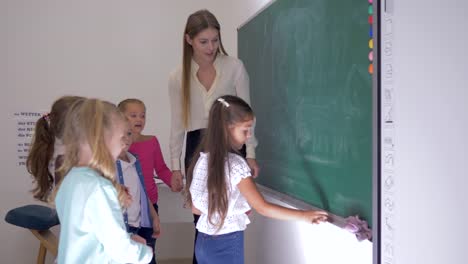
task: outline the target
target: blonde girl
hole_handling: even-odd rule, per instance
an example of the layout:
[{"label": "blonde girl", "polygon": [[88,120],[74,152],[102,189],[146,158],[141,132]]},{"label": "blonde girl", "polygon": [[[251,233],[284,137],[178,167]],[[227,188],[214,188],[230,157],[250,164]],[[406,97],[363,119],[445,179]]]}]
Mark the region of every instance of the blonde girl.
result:
[{"label": "blonde girl", "polygon": [[123,116],[114,105],[95,99],[84,99],[74,103],[68,111],[64,130],[63,141],[65,148],[64,161],[58,171],[65,175],[57,187],[55,201],[57,211],[61,225],[57,263],[148,263],[151,259],[153,254],[152,249],[145,245],[133,241],[126,230],[122,215],[122,205],[126,197],[125,190],[116,183],[116,160],[124,147],[125,120]]}]

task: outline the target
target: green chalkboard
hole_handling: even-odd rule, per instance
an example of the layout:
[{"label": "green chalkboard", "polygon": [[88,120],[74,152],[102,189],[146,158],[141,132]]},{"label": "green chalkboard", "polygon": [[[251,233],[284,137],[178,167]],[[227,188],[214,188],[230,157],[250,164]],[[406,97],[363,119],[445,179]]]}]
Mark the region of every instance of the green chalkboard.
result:
[{"label": "green chalkboard", "polygon": [[250,76],[251,100],[257,119],[256,135],[259,141],[257,156],[261,171],[258,183],[339,216],[359,215],[371,224],[372,214],[372,76],[368,73],[371,32],[368,20],[369,4],[367,0],[277,0],[238,29],[238,53]]}]

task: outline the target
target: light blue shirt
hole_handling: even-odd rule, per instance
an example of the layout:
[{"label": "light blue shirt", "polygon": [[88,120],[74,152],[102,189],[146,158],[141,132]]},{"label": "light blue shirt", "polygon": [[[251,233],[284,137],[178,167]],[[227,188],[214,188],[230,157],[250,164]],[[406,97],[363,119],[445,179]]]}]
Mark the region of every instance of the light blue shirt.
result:
[{"label": "light blue shirt", "polygon": [[56,207],[61,225],[58,258],[58,264],[113,263],[146,263],[150,262],[153,254],[152,249],[142,244],[133,241],[127,232],[123,220],[122,211],[118,201],[116,190],[110,181],[102,177],[95,171],[87,167],[75,167],[65,176],[55,199]]}]

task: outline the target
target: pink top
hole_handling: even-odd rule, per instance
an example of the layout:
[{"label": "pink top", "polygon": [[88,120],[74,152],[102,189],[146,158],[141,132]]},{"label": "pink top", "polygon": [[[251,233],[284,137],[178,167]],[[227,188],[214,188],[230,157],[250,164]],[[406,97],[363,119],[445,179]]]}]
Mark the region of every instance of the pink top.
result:
[{"label": "pink top", "polygon": [[153,204],[157,203],[158,199],[158,193],[157,186],[153,178],[155,172],[160,179],[169,186],[171,186],[171,181],[172,173],[167,166],[163,158],[159,142],[155,136],[154,136],[147,140],[139,142],[135,142],[130,146],[129,151],[130,152],[137,155],[139,160],[141,164],[142,170],[144,177],[144,181],[148,196]]}]

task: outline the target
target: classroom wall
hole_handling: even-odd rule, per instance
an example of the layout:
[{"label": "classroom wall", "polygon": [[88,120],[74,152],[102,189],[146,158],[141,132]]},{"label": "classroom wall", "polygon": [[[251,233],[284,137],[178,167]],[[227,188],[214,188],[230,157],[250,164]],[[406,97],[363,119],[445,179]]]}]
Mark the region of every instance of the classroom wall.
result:
[{"label": "classroom wall", "polygon": [[466,14],[468,2],[460,0],[449,2],[430,0],[415,0],[411,1],[395,0],[393,4],[393,58],[395,139],[394,180],[394,216],[388,223],[392,229],[393,239],[388,247],[382,246],[382,251],[386,257],[381,263],[397,264],[416,263],[434,264],[447,263],[468,263],[468,254],[466,248],[466,240],[468,236],[467,171],[468,144],[466,139],[468,134],[468,92],[466,88],[468,81],[468,38],[467,34],[468,20]]},{"label": "classroom wall", "polygon": [[[4,101],[0,106],[3,129],[0,134],[4,139],[1,161],[5,172],[2,178],[7,184],[0,184],[0,216],[4,216],[9,209],[34,202],[29,192],[31,181],[23,166],[18,166],[16,122],[13,113],[23,111],[42,112],[47,111],[54,99],[65,94],[74,94],[97,97],[116,102],[128,96],[143,98],[147,104],[148,117],[147,132],[159,136],[166,160],[168,156],[169,119],[166,83],[168,74],[181,60],[180,48],[181,34],[187,14],[202,7],[207,7],[216,14],[222,26],[223,42],[229,53],[237,56],[237,27],[268,2],[264,0],[250,1],[187,1],[174,3],[170,1],[142,1],[135,3],[124,1],[50,1],[13,0],[0,2],[0,32],[4,40],[0,44],[0,79]],[[354,237],[330,225],[324,225],[319,228],[270,220],[254,214],[246,236],[246,263],[307,263],[312,259],[317,260],[318,253],[330,252],[328,246],[319,248],[319,244],[327,245],[335,239],[359,246],[369,252],[370,245],[356,243]],[[161,187],[161,202],[163,237],[157,242],[161,258],[181,258],[190,256],[192,243],[189,239],[193,234],[190,214],[181,209],[180,197]],[[38,243],[28,231],[0,221],[0,230],[2,245],[0,252],[2,263],[32,263],[37,253]],[[314,244],[315,252],[302,247],[310,243]],[[312,257],[303,252],[314,252]],[[336,238],[329,232],[337,232]],[[371,257],[364,253],[366,259]]]},{"label": "classroom wall", "polygon": [[[96,97],[115,102],[127,97],[140,97],[147,103],[147,133],[157,135],[160,140],[164,156],[168,161],[169,122],[170,122],[167,86],[168,75],[181,61],[182,34],[188,14],[204,7],[211,9],[214,13],[223,8],[222,2],[214,0],[143,1],[109,0],[96,1],[92,0],[68,1],[0,0],[0,82],[2,102],[0,106],[0,114],[2,146],[0,164],[3,170],[0,187],[0,248],[0,263],[33,263],[37,254],[38,242],[29,231],[5,223],[3,219],[8,209],[34,202],[29,191],[32,185],[24,166],[18,166],[17,149],[17,128],[13,113],[23,111],[42,112],[48,110],[55,98],[66,94],[73,94]],[[174,219],[164,220],[167,238],[177,230],[187,230],[167,224]],[[173,246],[171,252],[165,250],[166,256],[173,256],[185,251]],[[174,207],[181,211],[181,203],[173,199]],[[162,237],[157,245],[166,247]],[[177,218],[175,224],[185,221]],[[165,200],[163,207],[170,207]]]},{"label": "classroom wall", "polygon": [[[4,0],[0,2],[0,33],[4,41],[0,42],[0,80],[3,102],[0,106],[1,118],[4,128],[0,134],[4,139],[0,162],[5,172],[2,178],[7,184],[0,185],[0,217],[11,208],[33,202],[29,193],[31,182],[24,168],[16,165],[16,123],[12,116],[15,111],[46,111],[54,99],[62,94],[75,94],[98,97],[116,102],[128,96],[144,98],[148,108],[148,122],[146,131],[159,137],[167,161],[168,155],[169,121],[168,102],[166,83],[168,74],[180,61],[181,32],[188,14],[203,7],[209,8],[218,18],[222,26],[223,42],[229,54],[237,55],[237,28],[270,0],[205,1],[146,1],[130,2],[122,0],[90,1],[58,1]],[[455,41],[455,37],[466,23],[459,9],[434,5],[431,9],[427,5],[396,2],[395,11],[399,18],[395,27],[401,34],[396,44],[397,49],[398,81],[403,88],[397,93],[398,105],[396,114],[402,122],[397,135],[401,147],[398,161],[401,178],[397,183],[399,190],[397,198],[399,217],[396,218],[397,234],[395,253],[399,263],[416,263],[430,245],[441,249],[429,259],[424,259],[425,263],[444,263],[443,259],[450,259],[452,263],[460,263],[461,251],[462,238],[467,236],[466,228],[453,233],[449,225],[441,226],[436,224],[454,222],[460,226],[468,220],[466,207],[452,200],[462,201],[461,187],[467,183],[463,177],[463,158],[467,155],[461,136],[468,133],[464,116],[467,94],[462,88],[467,79],[462,74],[466,69],[465,39]],[[350,234],[330,224],[311,226],[267,219],[254,213],[246,235],[246,263],[371,263],[372,245],[367,242],[359,242]],[[162,258],[190,257],[192,231],[190,214],[180,210],[181,200],[167,189],[162,189],[161,202],[164,233],[158,244]],[[37,252],[37,242],[29,232],[0,221],[1,242],[0,253],[3,263],[33,263]],[[451,41],[451,49],[438,56],[435,52],[442,48],[441,42],[434,41],[433,34]],[[407,40],[424,40],[425,49],[409,51]],[[421,23],[414,23],[412,14],[424,6],[430,11],[421,15]],[[421,217],[432,211],[441,212],[432,218]],[[421,61],[432,67],[417,71]],[[435,26],[424,32],[424,21]],[[442,125],[434,130],[433,122],[438,122]],[[439,175],[449,175],[450,181],[446,181]],[[454,67],[449,70],[444,66],[452,62]],[[429,192],[419,191],[420,197],[413,194],[415,189]],[[442,105],[443,101],[452,103],[450,107]],[[467,5],[458,0],[458,6]],[[433,145],[425,142],[442,142]],[[446,127],[457,127],[453,131]],[[417,31],[421,38],[414,36]],[[455,211],[458,217],[452,218]]]},{"label": "classroom wall", "polygon": [[[0,78],[3,102],[0,106],[0,117],[4,128],[0,133],[4,142],[1,154],[1,164],[4,171],[2,178],[6,184],[0,184],[0,216],[4,216],[9,209],[34,202],[30,195],[31,181],[24,167],[18,165],[16,121],[12,114],[23,111],[46,112],[54,99],[62,95],[71,94],[97,97],[115,102],[130,96],[143,98],[147,104],[148,120],[146,131],[159,137],[166,160],[168,155],[169,120],[167,90],[166,86],[168,73],[181,61],[180,47],[181,33],[188,13],[205,6],[216,14],[221,23],[225,47],[232,56],[237,54],[237,27],[268,2],[264,0],[252,1],[187,1],[175,3],[171,1],[140,1],[136,3],[125,1],[48,1],[12,0],[0,2],[0,32],[3,40],[0,44]],[[356,243],[354,237],[330,225],[324,225],[319,228],[270,220],[254,214],[246,236],[246,263],[306,263],[323,253],[330,252],[327,245],[335,240],[345,241],[343,245],[357,245],[369,252],[370,245]],[[165,231],[158,243],[161,258],[181,258],[190,256],[192,245],[190,239],[193,233],[190,214],[182,209],[180,197],[163,187],[161,193],[162,224]],[[0,253],[2,263],[32,263],[37,255],[38,242],[28,231],[0,221],[1,242]],[[303,248],[307,243],[316,245],[313,250]],[[312,257],[303,252],[314,253]],[[329,235],[335,231],[338,236]],[[366,259],[371,257],[364,253]]]}]

